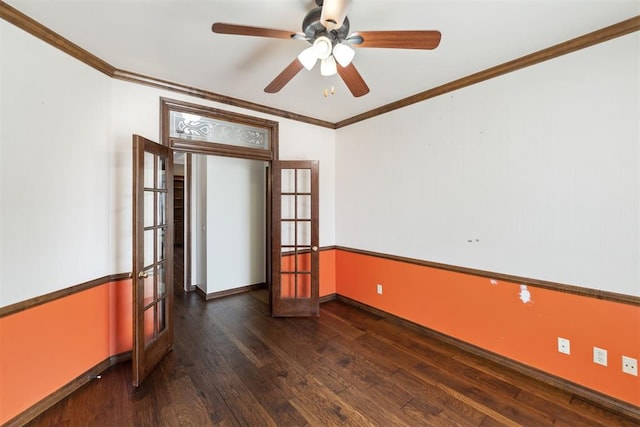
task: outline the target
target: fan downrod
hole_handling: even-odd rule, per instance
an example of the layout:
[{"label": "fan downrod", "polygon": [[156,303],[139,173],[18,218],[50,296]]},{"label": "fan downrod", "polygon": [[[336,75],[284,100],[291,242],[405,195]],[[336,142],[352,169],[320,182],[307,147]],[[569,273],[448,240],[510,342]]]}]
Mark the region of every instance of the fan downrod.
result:
[{"label": "fan downrod", "polygon": [[320,3],[320,7],[312,9],[305,17],[302,24],[302,29],[307,39],[310,43],[314,43],[315,39],[321,36],[326,36],[335,44],[345,40],[349,34],[349,22],[348,17],[345,17],[342,26],[336,29],[329,30],[322,24],[321,20],[322,6],[323,0],[316,0],[316,3]]}]

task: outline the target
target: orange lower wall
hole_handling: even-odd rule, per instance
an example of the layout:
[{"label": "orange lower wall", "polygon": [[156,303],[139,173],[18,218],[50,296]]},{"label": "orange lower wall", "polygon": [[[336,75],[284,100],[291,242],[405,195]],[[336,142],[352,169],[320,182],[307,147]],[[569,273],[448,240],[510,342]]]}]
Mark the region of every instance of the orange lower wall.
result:
[{"label": "orange lower wall", "polygon": [[[531,301],[525,304],[520,298],[520,284],[492,280],[486,278],[438,269],[372,256],[337,250],[335,259],[337,293],[355,300],[514,360],[640,407],[640,378],[621,372],[621,355],[626,355],[640,360],[640,307],[539,288],[529,287]],[[608,367],[603,367],[592,362],[592,346],[608,349]],[[571,356],[557,352],[557,337],[569,338],[571,342]],[[376,294],[376,284],[383,284],[383,295]]]},{"label": "orange lower wall", "polygon": [[0,318],[0,425],[11,419],[111,356],[131,349],[132,324],[131,319],[131,284],[129,280],[112,282],[10,315]]},{"label": "orange lower wall", "polygon": [[319,282],[320,280],[319,293],[320,297],[336,294],[336,250],[322,250],[320,253],[320,265]]},{"label": "orange lower wall", "polygon": [[[0,425],[5,423],[110,357],[131,350],[132,346],[132,296],[130,280],[122,280],[109,283],[37,306],[0,319]],[[336,294],[335,277],[335,250],[322,250],[320,254],[320,296]]]},{"label": "orange lower wall", "polygon": [[[504,282],[491,283],[490,279],[339,250],[322,250],[320,254],[320,296],[339,294],[517,361],[635,405],[640,405],[640,378],[621,373],[621,354],[640,359],[640,307],[530,287],[531,302],[524,304],[520,298],[520,284]],[[130,350],[132,341],[131,281],[123,280],[102,285],[0,319],[0,425],[11,419],[111,356]],[[592,363],[592,346],[608,349],[609,367],[603,367]],[[557,353],[557,336],[570,338],[572,355],[568,356]],[[377,283],[383,284],[383,295],[376,294]]]}]

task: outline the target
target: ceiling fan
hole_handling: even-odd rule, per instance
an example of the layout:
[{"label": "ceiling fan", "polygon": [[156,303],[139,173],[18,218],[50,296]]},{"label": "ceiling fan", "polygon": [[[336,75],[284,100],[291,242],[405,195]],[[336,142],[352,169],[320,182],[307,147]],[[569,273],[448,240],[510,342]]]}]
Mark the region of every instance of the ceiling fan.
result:
[{"label": "ceiling fan", "polygon": [[369,93],[369,88],[352,62],[355,52],[351,46],[362,48],[434,49],[440,44],[441,35],[440,31],[365,31],[349,33],[350,26],[347,14],[352,0],[314,0],[317,6],[306,15],[302,23],[302,33],[274,29],[217,22],[212,25],[213,33],[301,40],[308,41],[312,45],[301,52],[263,91],[270,93],[277,93],[296,75],[304,68],[310,70],[320,61],[321,74],[327,76],[338,73],[354,97],[359,97]]}]

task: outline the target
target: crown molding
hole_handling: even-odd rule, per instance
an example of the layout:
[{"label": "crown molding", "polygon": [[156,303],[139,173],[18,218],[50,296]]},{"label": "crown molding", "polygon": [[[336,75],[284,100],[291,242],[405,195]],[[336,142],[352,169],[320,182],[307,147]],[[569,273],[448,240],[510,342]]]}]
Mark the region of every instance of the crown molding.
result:
[{"label": "crown molding", "polygon": [[445,84],[385,105],[339,122],[335,124],[336,129],[344,127],[417,103],[469,86],[527,67],[552,59],[619,37],[635,32],[640,30],[640,15],[629,19],[561,43],[555,45],[484,70],[453,81]]},{"label": "crown molding", "polygon": [[73,57],[108,76],[113,77],[115,70],[113,66],[70,41],[26,15],[3,1],[0,1],[0,18],[10,23],[43,41]]},{"label": "crown molding", "polygon": [[155,78],[116,68],[105,61],[70,41],[4,2],[0,0],[0,18],[5,20],[112,78],[153,87],[250,110],[326,128],[339,129],[401,108],[521,69],[635,32],[640,30],[640,15],[592,32],[501,64],[385,105],[335,123],[227,96],[177,83]]}]

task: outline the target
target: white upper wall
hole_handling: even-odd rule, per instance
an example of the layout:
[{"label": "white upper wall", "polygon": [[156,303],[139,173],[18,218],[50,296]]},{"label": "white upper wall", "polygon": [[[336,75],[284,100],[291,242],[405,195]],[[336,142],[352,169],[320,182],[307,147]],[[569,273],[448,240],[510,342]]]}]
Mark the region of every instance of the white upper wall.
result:
[{"label": "white upper wall", "polygon": [[640,141],[638,124],[640,115],[639,76],[640,35],[636,33],[407,107],[337,131],[336,143],[336,242],[343,246],[627,294],[640,295]]},{"label": "white upper wall", "polygon": [[136,133],[155,141],[159,140],[159,97],[166,97],[279,121],[281,158],[312,158],[321,161],[321,245],[334,245],[334,131],[122,81],[113,80],[0,19],[0,94],[0,232],[0,307],[109,275],[131,271],[132,134]]},{"label": "white upper wall", "polygon": [[0,19],[0,248],[0,307],[111,274],[127,272],[131,269],[131,134],[136,133],[157,141],[159,137],[159,98],[163,96],[279,121],[281,159],[320,159],[321,245],[340,245],[630,294],[639,295],[640,198],[639,107],[639,34],[633,34],[342,129],[338,132],[109,78]]},{"label": "white upper wall", "polygon": [[116,261],[113,271],[128,271],[131,261],[131,245],[124,248],[118,242],[129,239],[131,234],[131,134],[137,133],[156,142],[159,138],[159,97],[165,97],[267,119],[279,122],[279,157],[283,160],[320,160],[320,245],[325,246],[335,245],[335,201],[334,193],[335,171],[335,131],[294,121],[181,95],[167,91],[162,91],[149,87],[113,79],[112,83],[113,127],[113,169],[116,173],[113,192],[113,212],[116,217],[117,226],[112,233],[115,247],[113,254]]},{"label": "white upper wall", "polygon": [[0,305],[4,305],[114,273],[106,256],[109,240],[111,122],[110,79],[98,72],[0,20],[1,79],[0,160]]}]

